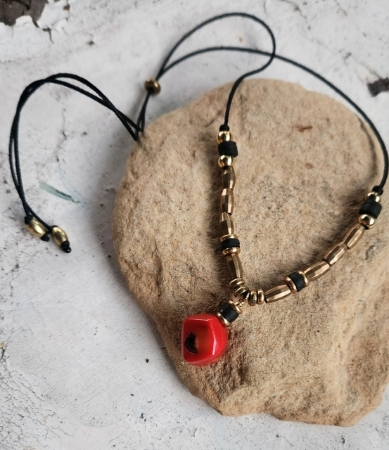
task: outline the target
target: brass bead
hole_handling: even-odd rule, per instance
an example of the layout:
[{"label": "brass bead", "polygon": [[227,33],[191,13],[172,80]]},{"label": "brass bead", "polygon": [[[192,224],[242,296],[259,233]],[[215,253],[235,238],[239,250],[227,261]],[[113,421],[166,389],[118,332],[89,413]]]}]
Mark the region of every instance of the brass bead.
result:
[{"label": "brass bead", "polygon": [[225,212],[232,215],[234,203],[233,193],[232,189],[225,188],[227,189],[223,189],[220,200],[220,204],[221,212]]},{"label": "brass bead", "polygon": [[37,220],[33,217],[26,225],[28,231],[33,235],[40,238],[47,232],[46,228]]},{"label": "brass bead", "polygon": [[281,300],[291,295],[291,291],[289,287],[286,285],[282,285],[275,287],[265,292],[265,302],[270,303]]},{"label": "brass bead", "polygon": [[234,163],[233,157],[228,155],[221,155],[218,159],[218,166],[221,168],[230,167],[228,166],[233,166],[233,161]]},{"label": "brass bead", "polygon": [[220,227],[221,233],[224,237],[226,235],[230,235],[234,233],[234,226],[233,221],[231,217],[228,213],[223,212],[220,216]]},{"label": "brass bead", "polygon": [[242,265],[240,259],[238,255],[232,254],[234,255],[227,255],[226,258],[226,262],[228,271],[230,275],[231,279],[242,278],[243,278],[243,272]]},{"label": "brass bead", "polygon": [[160,93],[161,89],[161,87],[158,81],[154,79],[148,78],[144,83],[144,85],[145,89],[153,95],[156,95]]},{"label": "brass bead", "polygon": [[231,280],[229,283],[229,287],[232,289],[234,289],[245,284],[245,280],[242,278],[238,278]]},{"label": "brass bead", "polygon": [[257,289],[257,304],[260,305],[261,305],[265,303],[265,295],[263,289]]},{"label": "brass bead", "polygon": [[369,197],[373,197],[376,202],[380,202],[381,198],[381,197],[377,192],[371,191],[366,194],[364,198],[365,200],[369,198]]},{"label": "brass bead", "polygon": [[231,133],[228,131],[219,131],[217,139],[217,142],[220,143],[225,142],[232,141],[233,137]]},{"label": "brass bead", "polygon": [[375,225],[375,219],[372,217],[366,214],[363,214],[359,216],[359,223],[365,227],[365,229],[372,229]]},{"label": "brass bead", "polygon": [[250,290],[249,294],[248,303],[250,306],[254,306],[258,304],[258,295],[256,290]]},{"label": "brass bead", "polygon": [[65,231],[59,227],[58,228],[57,226],[52,228],[52,235],[55,242],[58,246],[61,246],[62,243],[66,241],[68,241],[68,237]]},{"label": "brass bead", "polygon": [[330,269],[330,265],[325,261],[320,261],[310,266],[303,271],[306,277],[309,282],[313,281],[319,278],[323,275]]},{"label": "brass bead", "polygon": [[229,255],[236,254],[236,255],[240,254],[241,249],[239,248],[241,247],[230,247],[223,250],[222,249],[222,253],[224,256]]},{"label": "brass bead", "polygon": [[217,312],[216,315],[218,317],[222,324],[226,326],[227,327],[228,327],[232,324],[219,313],[221,312]]},{"label": "brass bead", "polygon": [[365,230],[364,226],[358,223],[351,227],[344,237],[343,241],[346,245],[348,249],[350,249],[356,245],[363,235]]},{"label": "brass bead", "polygon": [[333,247],[324,255],[323,260],[325,261],[331,266],[333,265],[343,257],[347,250],[347,246],[342,242],[342,243],[337,244]]},{"label": "brass bead", "polygon": [[222,187],[224,188],[228,188],[233,189],[235,185],[236,179],[235,172],[233,166],[231,165],[223,170],[222,175]]},{"label": "brass bead", "polygon": [[242,305],[243,307],[243,302],[234,302],[234,301],[230,299],[228,302],[232,307],[238,314],[242,314],[243,312]]}]

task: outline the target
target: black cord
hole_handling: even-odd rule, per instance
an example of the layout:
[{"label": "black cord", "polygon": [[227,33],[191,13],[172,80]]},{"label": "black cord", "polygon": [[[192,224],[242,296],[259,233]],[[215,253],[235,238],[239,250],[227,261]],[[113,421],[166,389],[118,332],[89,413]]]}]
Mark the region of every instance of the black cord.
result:
[{"label": "black cord", "polygon": [[[154,80],[159,81],[169,70],[193,56],[216,51],[234,51],[250,53],[269,57],[267,61],[261,66],[240,76],[234,83],[230,91],[226,105],[224,121],[219,130],[229,130],[228,124],[230,111],[235,93],[242,81],[246,78],[264,71],[271,64],[275,58],[295,66],[311,74],[331,88],[352,106],[370,127],[379,142],[383,154],[384,164],[383,176],[379,185],[374,186],[373,190],[381,195],[388,177],[389,167],[388,153],[384,142],[374,124],[364,111],[342,91],[321,75],[309,68],[291,59],[276,54],[276,42],[273,32],[265,22],[255,16],[239,12],[218,15],[202,22],[184,35],[172,48],[163,62]],[[25,212],[25,222],[29,225],[34,218],[46,229],[46,233],[40,238],[48,241],[48,235],[52,233],[55,226],[48,224],[38,216],[28,203],[26,199],[22,181],[19,152],[19,126],[22,109],[30,97],[41,87],[47,84],[59,85],[73,90],[86,96],[112,111],[122,123],[134,140],[138,140],[145,127],[147,107],[152,93],[148,91],[141,107],[138,118],[135,122],[115,107],[112,103],[100,90],[87,80],[76,75],[65,73],[59,73],[40,80],[35,81],[26,87],[19,100],[11,128],[9,143],[9,160],[11,173],[14,184]],[[178,48],[191,36],[202,28],[216,21],[233,17],[238,17],[251,20],[261,25],[267,32],[271,41],[271,51],[265,51],[252,48],[225,46],[208,47],[191,52],[171,62],[171,59]],[[90,89],[90,92],[68,81],[77,82]],[[68,253],[71,247],[66,246]]]}]

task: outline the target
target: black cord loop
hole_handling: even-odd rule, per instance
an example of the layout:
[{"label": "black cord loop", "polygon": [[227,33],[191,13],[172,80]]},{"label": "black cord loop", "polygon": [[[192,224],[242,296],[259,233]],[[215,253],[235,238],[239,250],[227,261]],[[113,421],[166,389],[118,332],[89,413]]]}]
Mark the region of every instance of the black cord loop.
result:
[{"label": "black cord loop", "polygon": [[[228,122],[234,96],[239,86],[245,78],[262,72],[276,59],[295,66],[309,73],[327,85],[353,107],[369,126],[379,142],[383,154],[384,166],[382,178],[380,184],[372,188],[381,196],[388,177],[389,167],[389,157],[384,141],[372,121],[362,109],[342,91],[321,75],[309,68],[291,59],[276,54],[276,42],[273,32],[267,24],[256,16],[240,12],[235,12],[218,15],[202,22],[184,35],[172,48],[164,60],[155,78],[157,82],[169,71],[174,67],[188,59],[201,54],[218,51],[229,51],[250,53],[269,57],[267,61],[258,68],[245,73],[235,80],[231,88],[226,104],[224,122],[220,127],[220,131],[229,131]],[[58,227],[48,224],[40,218],[27,202],[23,186],[19,153],[19,128],[21,112],[27,101],[38,89],[47,84],[54,84],[71,89],[93,100],[113,112],[121,122],[134,140],[138,140],[145,127],[146,115],[147,108],[152,92],[148,89],[136,121],[132,120],[114,106],[112,102],[96,87],[84,78],[73,74],[61,73],[33,82],[25,88],[19,99],[11,128],[9,143],[9,160],[11,173],[14,184],[25,212],[25,223],[29,225],[34,218],[47,230],[40,238],[47,241],[54,228],[58,231]],[[178,48],[190,37],[200,29],[216,21],[235,17],[251,20],[262,26],[270,37],[271,45],[271,51],[260,50],[253,48],[226,46],[219,46],[203,48],[189,53],[171,62],[172,57]],[[76,82],[89,89],[89,91],[72,83]]]}]

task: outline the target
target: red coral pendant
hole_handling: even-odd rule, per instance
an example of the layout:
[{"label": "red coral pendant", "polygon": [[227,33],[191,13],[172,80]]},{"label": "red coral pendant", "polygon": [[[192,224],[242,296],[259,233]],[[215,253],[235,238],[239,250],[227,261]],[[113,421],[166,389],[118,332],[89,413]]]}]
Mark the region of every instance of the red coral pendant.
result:
[{"label": "red coral pendant", "polygon": [[182,356],[187,363],[198,366],[203,366],[215,363],[219,360],[226,350],[228,339],[228,330],[219,320],[215,315],[202,313],[190,316],[185,319],[182,326],[181,345]]}]

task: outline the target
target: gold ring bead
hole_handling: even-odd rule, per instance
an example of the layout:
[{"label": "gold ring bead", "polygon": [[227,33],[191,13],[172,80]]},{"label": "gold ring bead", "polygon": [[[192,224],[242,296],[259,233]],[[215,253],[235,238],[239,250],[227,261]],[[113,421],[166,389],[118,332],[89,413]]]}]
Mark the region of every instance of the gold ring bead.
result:
[{"label": "gold ring bead", "polygon": [[245,280],[242,278],[238,278],[231,280],[229,283],[229,287],[232,289],[234,289],[245,284]]},{"label": "gold ring bead", "polygon": [[372,229],[375,225],[375,219],[369,215],[365,214],[363,214],[359,216],[359,223],[364,226],[366,230]]},{"label": "gold ring bead", "polygon": [[248,300],[247,300],[249,305],[252,306],[254,306],[258,304],[258,294],[256,290],[250,290]]},{"label": "gold ring bead", "polygon": [[218,165],[220,168],[224,168],[228,167],[233,166],[234,160],[232,156],[226,155],[220,155],[218,159]]},{"label": "gold ring bead", "polygon": [[223,130],[218,132],[217,140],[218,144],[225,142],[232,141],[233,139],[232,133],[229,132],[231,131]]},{"label": "gold ring bead", "polygon": [[284,280],[286,284],[290,289],[292,293],[296,293],[300,291],[305,288],[308,284],[308,280],[306,276],[303,271],[297,271],[299,272],[294,272],[286,276]]},{"label": "gold ring bead", "polygon": [[257,289],[257,304],[259,305],[263,305],[265,302],[265,295],[263,289]]},{"label": "gold ring bead", "polygon": [[366,200],[370,198],[373,198],[376,202],[380,202],[381,198],[381,197],[378,193],[374,191],[370,191],[365,195],[364,200]]}]

